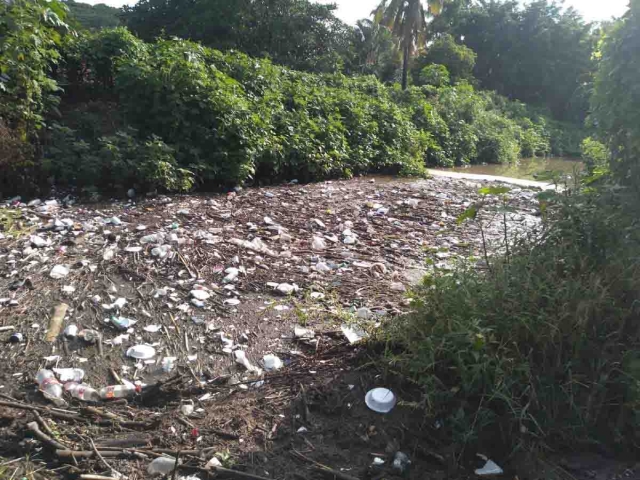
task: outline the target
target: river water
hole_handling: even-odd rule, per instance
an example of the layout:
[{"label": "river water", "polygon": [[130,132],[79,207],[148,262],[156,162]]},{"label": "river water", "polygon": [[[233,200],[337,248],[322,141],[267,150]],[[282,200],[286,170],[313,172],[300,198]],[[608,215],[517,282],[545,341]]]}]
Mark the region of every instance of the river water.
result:
[{"label": "river water", "polygon": [[516,164],[496,164],[474,165],[466,167],[461,167],[437,169],[446,172],[456,172],[465,174],[482,175],[486,175],[494,177],[506,177],[527,180],[539,180],[548,182],[549,178],[546,172],[557,172],[564,175],[572,175],[583,169],[583,163],[575,159],[559,157],[552,157],[548,158],[536,158],[522,159]]}]

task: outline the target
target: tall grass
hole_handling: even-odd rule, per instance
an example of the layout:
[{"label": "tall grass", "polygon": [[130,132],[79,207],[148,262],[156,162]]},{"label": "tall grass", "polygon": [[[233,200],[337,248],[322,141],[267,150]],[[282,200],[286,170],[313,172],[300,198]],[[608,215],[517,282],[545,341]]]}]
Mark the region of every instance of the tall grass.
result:
[{"label": "tall grass", "polygon": [[611,187],[596,194],[583,193],[558,195],[547,210],[551,212],[542,234],[521,241],[512,248],[510,256],[495,260],[487,273],[463,265],[452,273],[430,275],[415,292],[416,312],[388,327],[386,361],[421,387],[424,406],[432,417],[441,419],[452,440],[464,443],[475,442],[502,449],[535,443],[551,447],[591,444],[614,446],[618,449],[638,449],[640,418],[640,240],[638,199],[621,189]]}]

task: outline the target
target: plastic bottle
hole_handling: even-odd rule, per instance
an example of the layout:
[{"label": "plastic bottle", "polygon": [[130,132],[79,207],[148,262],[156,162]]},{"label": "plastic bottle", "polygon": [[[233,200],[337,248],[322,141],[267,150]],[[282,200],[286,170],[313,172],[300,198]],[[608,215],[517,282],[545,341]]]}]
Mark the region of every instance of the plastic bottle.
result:
[{"label": "plastic bottle", "polygon": [[96,402],[100,400],[100,395],[98,391],[88,385],[75,383],[76,382],[70,382],[64,385],[64,390],[68,393],[73,397],[85,401]]},{"label": "plastic bottle", "polygon": [[55,402],[56,399],[62,399],[63,388],[61,384],[57,379],[53,371],[45,369],[42,369],[37,372],[36,378],[39,388],[47,398]]},{"label": "plastic bottle", "polygon": [[108,386],[100,389],[99,394],[102,399],[128,398],[132,397],[137,393],[141,392],[141,387],[134,386],[130,385],[116,385],[112,386]]}]

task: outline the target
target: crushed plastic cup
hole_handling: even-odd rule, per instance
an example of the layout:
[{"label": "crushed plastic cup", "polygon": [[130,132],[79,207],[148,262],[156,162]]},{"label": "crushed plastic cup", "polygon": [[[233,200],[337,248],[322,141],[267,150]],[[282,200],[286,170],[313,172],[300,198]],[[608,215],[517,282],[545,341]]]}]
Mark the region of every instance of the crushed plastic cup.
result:
[{"label": "crushed plastic cup", "polygon": [[281,359],[275,355],[271,354],[263,356],[263,361],[265,370],[269,371],[273,371],[281,369],[284,365]]},{"label": "crushed plastic cup", "polygon": [[52,268],[52,269],[49,274],[51,278],[56,279],[61,279],[65,277],[69,274],[69,269],[66,267],[62,265],[57,265]]},{"label": "crushed plastic cup", "polygon": [[152,346],[146,345],[136,345],[129,348],[126,353],[126,356],[137,359],[142,360],[148,360],[155,357],[157,351]]},{"label": "crushed plastic cup", "polygon": [[[147,469],[148,474],[155,476],[164,476],[172,473],[176,466],[176,459],[173,457],[166,456],[168,457],[159,457],[153,460],[149,465]],[[179,460],[177,463],[180,464]]]},{"label": "crushed plastic cup", "polygon": [[366,393],[365,400],[366,405],[372,410],[378,413],[389,413],[395,406],[397,401],[395,395],[391,390],[384,388],[375,388]]}]

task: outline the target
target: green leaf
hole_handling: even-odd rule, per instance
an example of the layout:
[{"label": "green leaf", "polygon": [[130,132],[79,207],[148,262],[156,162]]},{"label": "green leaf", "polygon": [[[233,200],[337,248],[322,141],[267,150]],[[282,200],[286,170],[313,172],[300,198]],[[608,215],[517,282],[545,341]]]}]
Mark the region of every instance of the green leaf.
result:
[{"label": "green leaf", "polygon": [[475,203],[468,208],[460,215],[458,216],[456,220],[457,224],[462,224],[465,220],[474,219],[476,218],[479,210],[478,206]]},{"label": "green leaf", "polygon": [[479,195],[500,195],[505,194],[511,191],[511,188],[507,187],[483,187],[478,190]]}]

